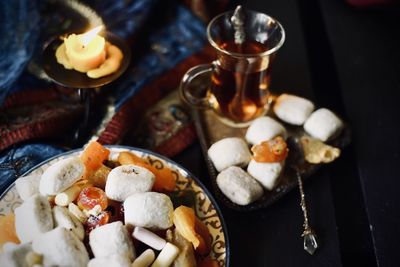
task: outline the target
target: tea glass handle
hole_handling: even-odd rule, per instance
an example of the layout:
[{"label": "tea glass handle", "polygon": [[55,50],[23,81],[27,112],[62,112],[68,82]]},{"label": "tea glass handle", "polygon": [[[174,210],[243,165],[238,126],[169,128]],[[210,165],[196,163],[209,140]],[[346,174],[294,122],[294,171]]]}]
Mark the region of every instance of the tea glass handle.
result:
[{"label": "tea glass handle", "polygon": [[202,108],[206,109],[212,107],[209,100],[208,93],[204,96],[200,96],[201,90],[205,89],[203,85],[196,88],[192,85],[190,86],[194,79],[203,74],[210,73],[210,76],[214,68],[214,63],[209,64],[204,64],[198,65],[188,70],[183,77],[180,86],[180,90],[179,88],[181,98],[187,103],[197,108]]}]

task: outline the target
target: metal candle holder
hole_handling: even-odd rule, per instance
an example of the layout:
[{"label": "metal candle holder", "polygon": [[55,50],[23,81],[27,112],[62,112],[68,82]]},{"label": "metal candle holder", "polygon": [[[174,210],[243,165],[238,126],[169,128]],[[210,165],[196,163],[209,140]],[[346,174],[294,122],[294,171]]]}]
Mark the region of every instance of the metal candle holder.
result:
[{"label": "metal candle holder", "polygon": [[54,82],[64,87],[73,88],[78,90],[79,100],[81,104],[83,104],[85,109],[84,116],[78,129],[75,134],[74,138],[76,143],[82,140],[87,129],[91,107],[91,94],[93,94],[93,90],[110,83],[122,75],[126,70],[130,62],[131,54],[130,48],[124,39],[110,32],[105,32],[102,36],[109,42],[119,48],[124,56],[123,57],[120,67],[117,71],[106,76],[95,79],[89,77],[84,73],[79,72],[75,70],[69,70],[64,68],[64,66],[58,63],[55,54],[57,49],[64,41],[59,37],[52,39],[45,47],[42,54],[42,67],[50,79]]}]

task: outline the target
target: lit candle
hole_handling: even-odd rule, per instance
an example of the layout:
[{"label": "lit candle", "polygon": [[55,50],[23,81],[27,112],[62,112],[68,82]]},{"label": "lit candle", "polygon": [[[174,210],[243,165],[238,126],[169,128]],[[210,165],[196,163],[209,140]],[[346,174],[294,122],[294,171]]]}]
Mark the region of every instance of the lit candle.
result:
[{"label": "lit candle", "polygon": [[105,76],[114,72],[117,71],[120,66],[121,62],[123,58],[123,54],[119,48],[115,46],[110,44],[107,41],[106,45],[107,57],[105,61],[98,68],[88,71],[87,74],[90,78],[99,78]]},{"label": "lit candle", "polygon": [[98,67],[105,61],[106,57],[105,43],[106,43],[104,38],[98,35],[102,28],[102,26],[99,26],[88,32],[87,33],[78,35],[74,34],[69,35],[64,41],[65,48],[60,48],[60,50],[65,49],[65,54],[71,67],[76,70],[80,72],[87,72]]},{"label": "lit candle", "polygon": [[80,72],[85,72],[89,78],[99,78],[115,72],[119,69],[123,56],[122,52],[118,47],[113,45],[97,34],[101,30],[102,26],[99,26],[88,32],[80,35],[72,34],[65,38],[63,43],[57,48],[55,55],[58,63],[63,65],[67,69],[74,69]]}]

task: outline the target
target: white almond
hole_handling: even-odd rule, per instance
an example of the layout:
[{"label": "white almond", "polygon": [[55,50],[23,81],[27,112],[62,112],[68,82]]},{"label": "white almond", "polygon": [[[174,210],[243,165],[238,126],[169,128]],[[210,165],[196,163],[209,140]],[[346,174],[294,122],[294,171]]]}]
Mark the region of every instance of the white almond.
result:
[{"label": "white almond", "polygon": [[167,243],[154,262],[151,266],[154,267],[169,267],[173,262],[178,255],[179,253],[179,249],[174,245],[168,242]]},{"label": "white almond", "polygon": [[71,202],[68,206],[68,211],[69,209],[70,214],[82,223],[83,223],[87,220],[88,216],[83,212],[82,211],[76,204],[72,203]]},{"label": "white almond", "polygon": [[155,254],[153,250],[151,249],[147,249],[137,258],[136,258],[131,267],[147,267],[149,266],[154,262],[155,258]]},{"label": "white almond", "polygon": [[150,231],[145,228],[137,226],[134,230],[132,234],[133,237],[151,247],[154,249],[158,250],[162,250],[166,243],[166,241],[154,233]]},{"label": "white almond", "polygon": [[53,215],[56,228],[58,226],[59,226],[71,231],[81,240],[83,240],[85,232],[82,224],[76,217],[69,212],[67,208],[63,207],[55,206],[53,209]]},{"label": "white almond", "polygon": [[56,205],[61,206],[67,206],[71,203],[76,200],[83,188],[89,186],[89,182],[87,180],[83,180],[73,184],[73,185],[62,192],[57,194],[55,197],[55,201]]}]

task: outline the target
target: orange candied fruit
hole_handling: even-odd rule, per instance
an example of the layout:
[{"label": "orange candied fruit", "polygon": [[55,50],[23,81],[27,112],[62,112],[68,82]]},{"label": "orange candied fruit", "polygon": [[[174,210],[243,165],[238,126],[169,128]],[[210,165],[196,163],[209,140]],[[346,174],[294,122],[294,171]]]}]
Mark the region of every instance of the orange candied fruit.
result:
[{"label": "orange candied fruit", "polygon": [[281,136],[278,136],[270,140],[261,142],[262,143],[258,145],[254,145],[251,149],[253,153],[253,159],[258,162],[269,162],[267,163],[279,162],[285,160],[288,154],[288,150],[287,145],[285,141]]},{"label": "orange candied fruit", "polygon": [[78,197],[77,202],[78,206],[83,210],[89,210],[93,209],[96,205],[100,205],[102,210],[106,209],[108,205],[108,200],[106,195],[104,191],[101,189],[97,187],[85,187],[80,193]]},{"label": "orange candied fruit", "polygon": [[95,171],[101,167],[103,162],[109,158],[110,152],[109,150],[99,143],[95,141],[91,141],[88,145],[83,152],[81,156],[81,159],[87,170],[91,171]]},{"label": "orange candied fruit", "polygon": [[197,218],[193,209],[185,206],[180,206],[174,210],[173,215],[173,222],[178,232],[187,240],[192,243],[196,251],[200,255],[208,255],[211,250],[211,243],[210,234],[207,228],[204,223]]},{"label": "orange candied fruit", "polygon": [[10,242],[19,244],[20,242],[17,236],[15,226],[15,217],[14,213],[11,213],[4,216],[0,216],[0,252],[2,249],[2,247],[5,243]]}]

